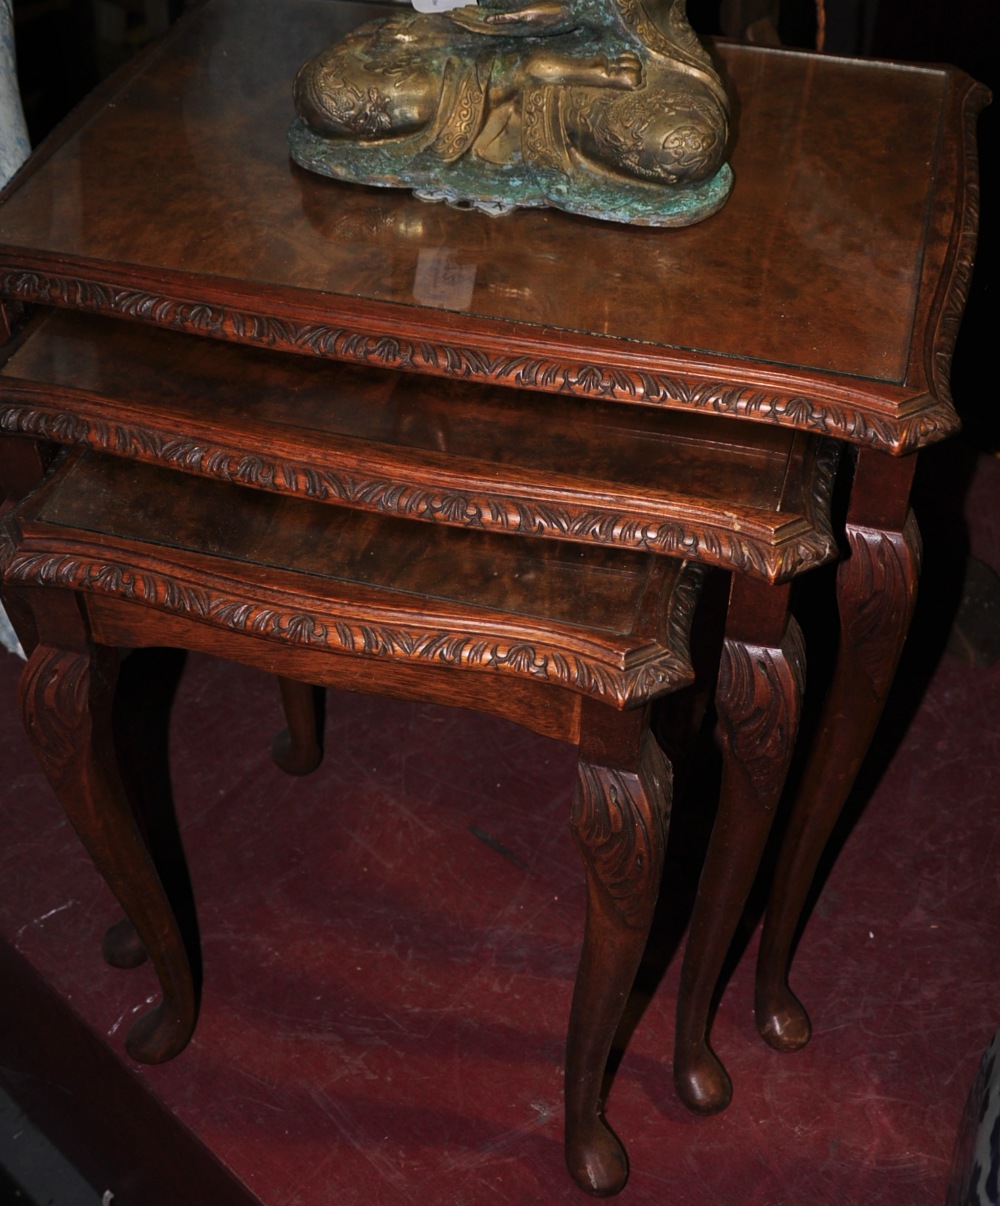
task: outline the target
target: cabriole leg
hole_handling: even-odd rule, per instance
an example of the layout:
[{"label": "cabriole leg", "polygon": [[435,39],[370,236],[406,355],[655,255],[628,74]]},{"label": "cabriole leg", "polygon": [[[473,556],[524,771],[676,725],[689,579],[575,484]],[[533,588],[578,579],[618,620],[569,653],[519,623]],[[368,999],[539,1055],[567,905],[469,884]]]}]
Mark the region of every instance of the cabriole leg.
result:
[{"label": "cabriole leg", "polygon": [[[908,493],[915,457],[899,463],[876,453],[860,454],[846,529],[850,556],[839,566],[837,587],[842,630],[834,675],[781,850],[765,919],[758,960],[755,1011],[758,1030],[775,1050],[794,1051],[807,1043],[812,1032],[808,1014],[788,985],[788,970],[799,921],[822,854],[852,788],[882,712],[912,619],[920,567],[920,538],[915,519],[908,509]],[[895,491],[898,525],[893,523],[892,505],[881,502],[884,490]]]},{"label": "cabriole leg", "polygon": [[629,1172],[624,1148],[602,1118],[601,1091],[608,1055],[647,941],[661,878],[666,827],[671,791],[671,768],[640,716],[612,716],[613,722],[632,728],[627,744],[634,746],[630,757],[611,757],[603,749],[598,760],[590,760],[585,744],[581,751],[571,828],[583,858],[587,881],[587,908],[584,941],[574,992],[568,1033],[565,1090],[565,1152],[568,1169],[579,1187],[596,1196],[610,1196],[623,1188]]},{"label": "cabriole leg", "polygon": [[163,992],[161,1002],[134,1022],[125,1044],[131,1056],[141,1062],[158,1063],[177,1055],[190,1040],[196,1018],[196,997],[189,960],[172,909],[136,823],[118,773],[111,724],[112,701],[119,660],[115,651],[97,648],[87,652],[68,652],[39,644],[21,675],[20,692],[22,716],[32,746],[70,821],[98,869],[121,904],[154,964]]},{"label": "cabriole leg", "polygon": [[307,775],[318,767],[322,759],[322,747],[319,723],[320,711],[317,700],[317,691],[312,685],[279,676],[278,680],[287,728],[276,735],[272,745],[272,758],[279,768],[292,775]]},{"label": "cabriole leg", "polygon": [[706,1114],[726,1108],[733,1093],[730,1078],[708,1043],[708,1029],[713,998],[724,963],[757,872],[785,781],[799,723],[805,663],[801,632],[787,613],[788,588],[755,583],[736,575],[733,584],[717,694],[717,707],[723,746],[723,775],[720,803],[700,881],[682,965],[675,1040],[674,1079],[679,1098],[691,1109]]},{"label": "cabriole leg", "polygon": [[[322,759],[321,731],[320,727],[321,709],[317,689],[311,685],[283,677],[277,677],[287,727],[276,735],[272,744],[272,756],[276,764],[288,774],[304,775],[316,770]],[[106,962],[120,969],[132,969],[142,964],[147,959],[147,953],[129,920],[123,917],[109,927],[102,944],[102,954]],[[144,833],[144,837],[149,845],[149,835]]]}]

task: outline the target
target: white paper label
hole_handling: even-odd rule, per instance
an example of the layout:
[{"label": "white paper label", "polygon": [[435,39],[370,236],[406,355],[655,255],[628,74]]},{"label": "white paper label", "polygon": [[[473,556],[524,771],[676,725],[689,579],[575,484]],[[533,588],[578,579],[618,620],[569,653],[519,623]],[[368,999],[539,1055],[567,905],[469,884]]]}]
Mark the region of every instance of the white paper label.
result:
[{"label": "white paper label", "polygon": [[411,0],[413,8],[417,11],[423,13],[438,13],[465,6],[470,3],[470,0]]},{"label": "white paper label", "polygon": [[477,267],[473,264],[461,264],[456,261],[455,253],[445,248],[425,249],[419,251],[413,290],[414,300],[423,305],[464,311],[471,305]]}]

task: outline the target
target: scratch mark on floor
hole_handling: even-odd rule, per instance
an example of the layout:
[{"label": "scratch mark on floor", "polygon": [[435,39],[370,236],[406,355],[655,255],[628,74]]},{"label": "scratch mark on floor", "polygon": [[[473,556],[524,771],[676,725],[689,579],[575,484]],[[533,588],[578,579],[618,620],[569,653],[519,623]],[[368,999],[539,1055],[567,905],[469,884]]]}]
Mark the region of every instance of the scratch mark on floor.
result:
[{"label": "scratch mark on floor", "polygon": [[320,1088],[309,1093],[331,1121],[347,1143],[365,1157],[383,1178],[402,1192],[409,1190],[409,1180],[392,1162],[358,1135],[352,1124],[351,1116],[349,1112]]},{"label": "scratch mark on floor", "polygon": [[38,917],[24,924],[17,932],[16,939],[18,939],[31,927],[40,925],[53,916],[72,907],[79,904],[78,900],[74,899],[62,905],[52,909]]},{"label": "scratch mark on floor", "polygon": [[120,1027],[125,1018],[142,1010],[153,1003],[157,998],[157,994],[152,994],[145,999],[145,1001],[122,1012],[112,1025],[108,1031],[108,1038],[112,1037]]},{"label": "scratch mark on floor", "polygon": [[488,1162],[499,1152],[518,1143],[527,1135],[547,1125],[553,1111],[544,1103],[532,1101],[531,1106],[535,1114],[520,1125],[502,1133],[492,1140],[480,1144],[474,1152],[468,1152],[453,1156],[444,1156],[441,1167],[449,1172],[462,1171],[469,1171]]}]

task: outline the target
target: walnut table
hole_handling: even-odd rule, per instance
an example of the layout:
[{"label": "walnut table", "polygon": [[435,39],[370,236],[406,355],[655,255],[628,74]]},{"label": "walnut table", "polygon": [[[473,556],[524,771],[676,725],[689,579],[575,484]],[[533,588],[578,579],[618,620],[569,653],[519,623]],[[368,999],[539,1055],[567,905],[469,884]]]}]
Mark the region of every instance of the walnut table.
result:
[{"label": "walnut table", "polygon": [[[285,153],[292,75],[302,61],[378,8],[320,1],[211,0],[80,116],[12,188],[0,211],[0,286],[6,298],[123,319],[322,362],[333,360],[521,391],[534,417],[525,441],[548,440],[549,418],[574,397],[629,413],[656,407],[832,436],[857,450],[844,562],[838,587],[843,626],[839,666],[785,849],[762,947],[757,1006],[760,1030],[776,1047],[793,1048],[808,1038],[808,1020],[785,980],[790,941],[815,863],[871,738],[909,623],[920,553],[908,496],[917,449],[957,430],[947,374],[972,263],[977,216],[974,122],[986,93],[959,72],[837,60],[750,47],[719,47],[723,72],[736,99],[735,188],[725,210],[700,226],[672,232],[603,225],[548,211],[523,211],[500,221],[422,203],[406,194],[343,185],[296,170]],[[683,973],[675,1058],[677,1088],[692,1107],[711,1111],[729,1101],[729,1079],[706,1043],[711,994],[766,839],[798,720],[800,658],[782,584],[798,565],[734,575],[719,698],[728,750],[724,797],[699,892]],[[318,478],[265,447],[236,464],[223,417],[213,431],[214,464],[264,489],[318,489],[343,502],[390,510],[407,506],[422,519],[647,547],[660,529],[637,522],[627,492],[570,509],[549,506],[539,477],[530,507],[497,458],[495,487],[440,494],[434,452],[426,453],[399,494],[395,470],[360,456],[348,475]],[[114,427],[54,428],[50,411],[18,402],[3,409],[3,426],[22,435],[116,444]],[[741,542],[694,538],[685,553],[722,564]],[[123,454],[151,457],[168,453],[133,449],[126,434]]]}]

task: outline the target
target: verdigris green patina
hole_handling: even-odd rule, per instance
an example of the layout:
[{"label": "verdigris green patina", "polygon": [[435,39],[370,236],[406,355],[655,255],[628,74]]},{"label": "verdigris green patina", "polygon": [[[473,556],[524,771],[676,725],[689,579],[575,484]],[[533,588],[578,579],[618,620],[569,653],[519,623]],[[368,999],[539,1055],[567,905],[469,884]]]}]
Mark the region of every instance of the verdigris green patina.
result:
[{"label": "verdigris green patina", "polygon": [[486,0],[445,12],[396,14],[365,24],[306,63],[295,80],[296,119],[288,135],[292,156],[303,168],[343,180],[378,186],[410,188],[421,196],[503,213],[522,206],[550,206],[600,219],[660,226],[689,226],[723,206],[733,181],[727,162],[728,101],[720,79],[688,23],[683,0]]}]

